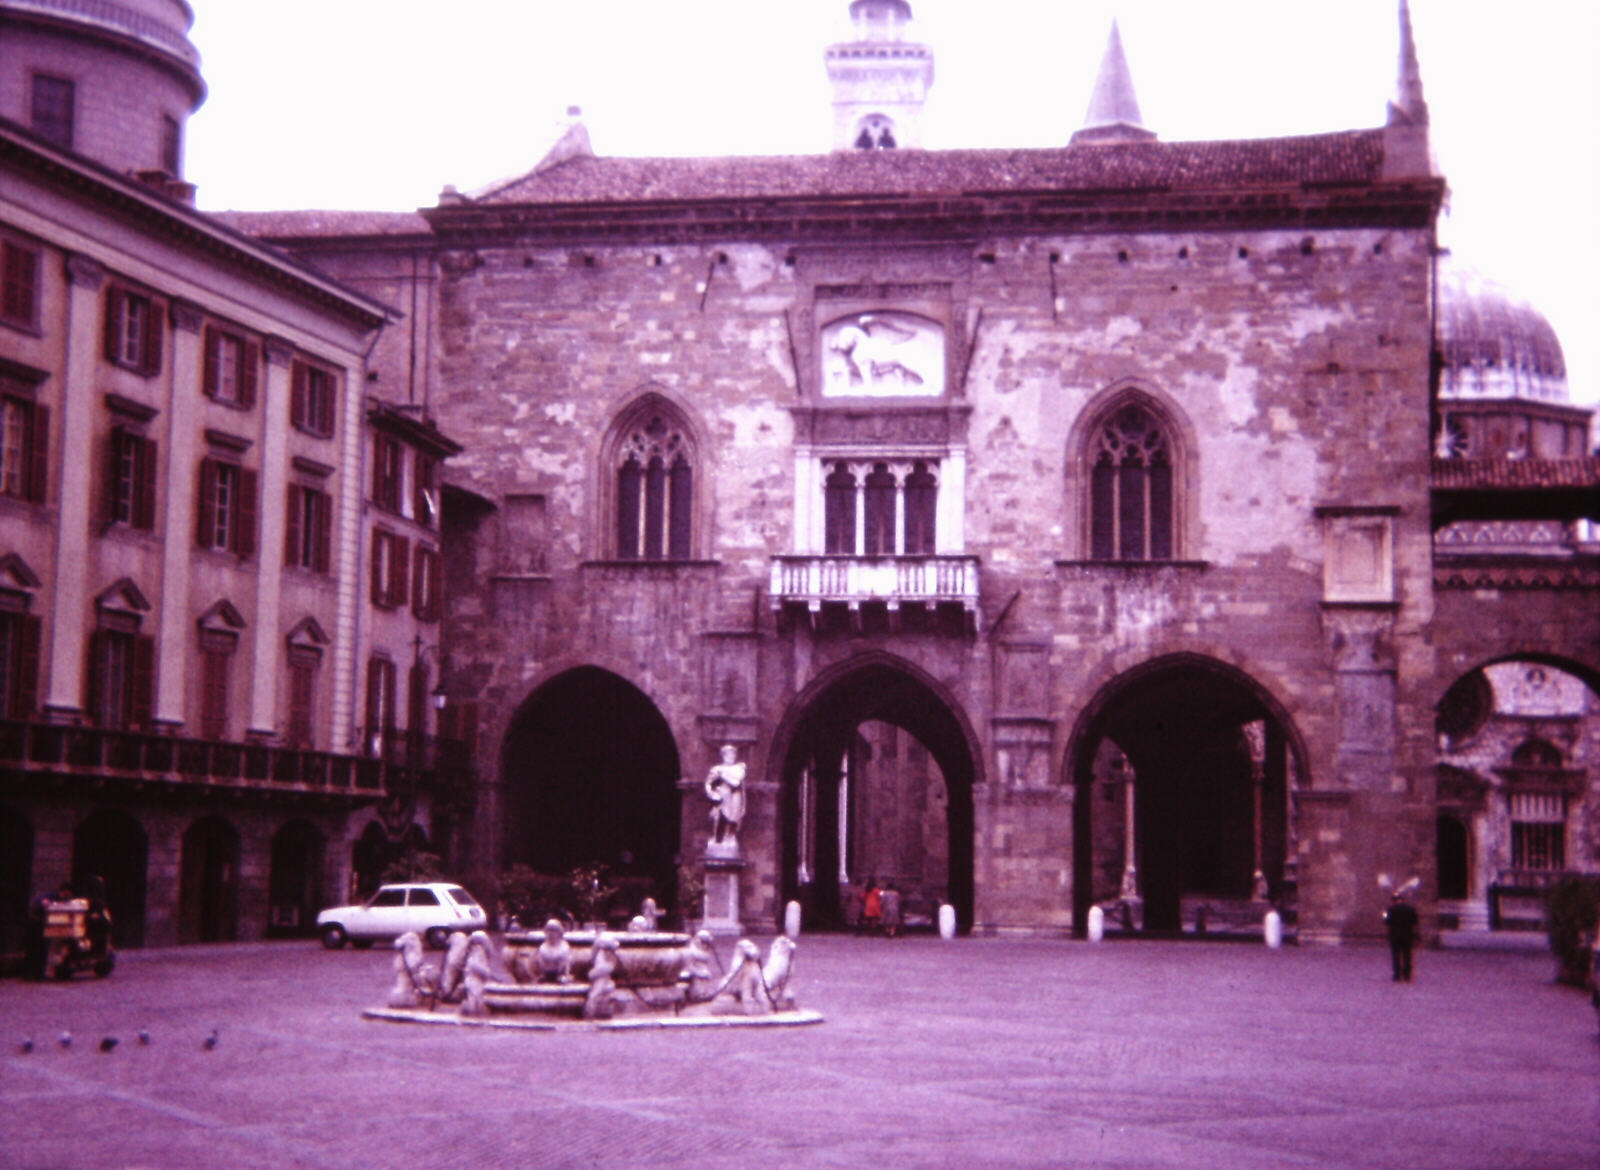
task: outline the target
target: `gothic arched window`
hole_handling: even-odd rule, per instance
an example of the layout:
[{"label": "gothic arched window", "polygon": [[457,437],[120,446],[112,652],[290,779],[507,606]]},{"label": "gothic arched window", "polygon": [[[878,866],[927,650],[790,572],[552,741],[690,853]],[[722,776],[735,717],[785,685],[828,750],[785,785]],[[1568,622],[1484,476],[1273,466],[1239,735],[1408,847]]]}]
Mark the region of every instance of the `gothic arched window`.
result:
[{"label": "gothic arched window", "polygon": [[612,464],[615,481],[615,549],[618,560],[678,560],[692,557],[694,497],[694,471],[692,449],[686,430],[663,411],[645,411],[620,431]]},{"label": "gothic arched window", "polygon": [[1156,415],[1140,403],[1128,403],[1115,410],[1099,427],[1090,447],[1090,556],[1096,560],[1139,561],[1173,559],[1175,545],[1174,458],[1169,436]]}]

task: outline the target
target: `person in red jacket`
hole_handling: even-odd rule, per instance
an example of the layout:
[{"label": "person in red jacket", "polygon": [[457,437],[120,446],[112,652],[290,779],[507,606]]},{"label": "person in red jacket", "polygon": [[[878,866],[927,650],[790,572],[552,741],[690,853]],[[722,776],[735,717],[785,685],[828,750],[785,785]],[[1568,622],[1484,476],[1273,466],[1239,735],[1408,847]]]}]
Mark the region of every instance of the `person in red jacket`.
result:
[{"label": "person in red jacket", "polygon": [[863,924],[868,934],[877,934],[881,922],[882,912],[882,892],[877,883],[875,877],[869,877],[866,882],[863,906]]}]

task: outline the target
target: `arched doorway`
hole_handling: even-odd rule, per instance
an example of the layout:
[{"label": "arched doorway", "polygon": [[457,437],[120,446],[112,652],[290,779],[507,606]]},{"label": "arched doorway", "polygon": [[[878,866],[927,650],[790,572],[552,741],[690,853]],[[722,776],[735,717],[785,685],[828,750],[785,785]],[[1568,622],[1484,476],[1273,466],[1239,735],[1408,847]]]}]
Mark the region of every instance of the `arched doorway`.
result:
[{"label": "arched doorway", "polygon": [[322,833],[308,821],[297,819],[283,825],[272,838],[271,856],[268,933],[279,937],[306,936],[314,933],[316,915],[325,903],[322,887],[324,855],[324,839]]},{"label": "arched doorway", "polygon": [[91,877],[98,876],[104,879],[109,910],[112,916],[112,936],[115,947],[126,949],[140,947],[144,939],[148,853],[148,839],[144,829],[135,818],[125,812],[108,810],[92,814],[79,824],[74,834],[72,870],[74,890],[88,890]]},{"label": "arched doorway", "polygon": [[973,903],[973,786],[977,772],[973,740],[949,696],[909,664],[878,655],[848,664],[821,680],[799,699],[778,735],[774,754],[783,792],[782,901],[800,900],[808,922],[824,927],[845,925],[852,914],[850,892],[869,877],[897,885],[909,909],[932,911],[943,901],[954,905],[962,930],[971,926]]},{"label": "arched doorway", "polygon": [[23,815],[8,806],[0,805],[0,956],[22,952],[26,940],[32,892],[31,883],[34,844],[32,824]]},{"label": "arched doorway", "polygon": [[352,847],[352,897],[356,900],[364,900],[377,890],[382,881],[383,874],[390,862],[393,849],[381,825],[375,820],[367,824]]},{"label": "arched doorway", "polygon": [[182,836],[178,937],[180,943],[232,941],[237,938],[237,892],[240,839],[237,830],[221,816],[207,816],[193,822]]},{"label": "arched doorway", "polygon": [[1092,904],[1117,909],[1115,920],[1156,932],[1204,929],[1206,924],[1258,923],[1260,905],[1269,901],[1292,916],[1296,899],[1287,797],[1299,772],[1286,721],[1261,689],[1237,671],[1207,659],[1183,655],[1145,665],[1113,683],[1088,708],[1073,741],[1070,773],[1076,781],[1074,919],[1080,934]]},{"label": "arched doorway", "polygon": [[681,802],[676,786],[681,773],[679,753],[668,723],[648,697],[621,677],[597,667],[579,667],[565,672],[536,689],[511,721],[502,752],[502,857],[506,865],[522,864],[541,874],[560,875],[593,863],[608,867],[629,900],[636,902],[648,890],[664,908],[675,904]]}]

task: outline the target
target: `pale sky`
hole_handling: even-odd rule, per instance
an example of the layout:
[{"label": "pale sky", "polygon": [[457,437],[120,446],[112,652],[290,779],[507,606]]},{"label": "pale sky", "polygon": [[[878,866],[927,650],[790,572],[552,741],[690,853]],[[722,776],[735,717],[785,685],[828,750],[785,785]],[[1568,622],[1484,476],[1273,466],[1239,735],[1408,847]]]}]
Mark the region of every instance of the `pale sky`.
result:
[{"label": "pale sky", "polygon": [[[819,153],[830,148],[832,107],[821,55],[827,43],[849,39],[848,0],[324,0],[191,0],[210,98],[190,123],[186,167],[204,209],[408,209],[433,204],[445,183],[466,191],[531,169],[548,146],[566,106],[580,105],[597,154],[627,156]],[[1398,0],[913,0],[912,35],[935,51],[935,81],[924,116],[924,144],[936,148],[1062,146],[1081,123],[1112,18],[1117,17],[1145,123],[1167,141],[1292,135],[1382,125],[1397,73]],[[1452,189],[1440,236],[1455,258],[1544,311],[1561,337],[1575,398],[1600,401],[1600,226],[1597,222],[1600,5],[1584,0],[1411,0],[1436,157]]]}]

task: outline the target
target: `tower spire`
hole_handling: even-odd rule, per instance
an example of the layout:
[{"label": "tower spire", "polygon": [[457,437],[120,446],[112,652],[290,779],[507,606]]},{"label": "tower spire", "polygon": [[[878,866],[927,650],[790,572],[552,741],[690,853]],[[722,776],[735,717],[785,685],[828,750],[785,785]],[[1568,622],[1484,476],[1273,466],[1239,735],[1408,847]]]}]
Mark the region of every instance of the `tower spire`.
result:
[{"label": "tower spire", "polygon": [[1388,121],[1390,125],[1400,122],[1426,126],[1429,122],[1428,108],[1424,95],[1408,0],[1400,0],[1399,7],[1400,35],[1400,48],[1396,100],[1389,105]]},{"label": "tower spire", "polygon": [[1432,177],[1438,173],[1429,138],[1429,111],[1424,95],[1408,0],[1399,0],[1400,43],[1396,96],[1389,104],[1384,132],[1384,177],[1397,179]]},{"label": "tower spire", "polygon": [[1156,137],[1155,133],[1144,126],[1117,23],[1113,20],[1107,45],[1092,93],[1083,125],[1072,137],[1071,142],[1120,142],[1150,140]]}]

